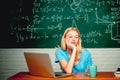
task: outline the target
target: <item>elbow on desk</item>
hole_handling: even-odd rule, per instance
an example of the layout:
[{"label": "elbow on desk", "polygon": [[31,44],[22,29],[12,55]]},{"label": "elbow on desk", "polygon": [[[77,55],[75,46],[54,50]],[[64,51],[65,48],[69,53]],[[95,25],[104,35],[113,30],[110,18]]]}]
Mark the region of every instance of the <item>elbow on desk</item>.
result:
[{"label": "elbow on desk", "polygon": [[64,70],[65,73],[70,74],[73,72],[70,70]]}]

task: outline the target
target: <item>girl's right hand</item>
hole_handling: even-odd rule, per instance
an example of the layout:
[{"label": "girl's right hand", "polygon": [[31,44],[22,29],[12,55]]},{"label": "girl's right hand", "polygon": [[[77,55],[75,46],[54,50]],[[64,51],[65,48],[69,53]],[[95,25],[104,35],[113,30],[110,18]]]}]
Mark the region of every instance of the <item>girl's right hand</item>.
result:
[{"label": "girl's right hand", "polygon": [[73,43],[72,45],[69,41],[66,41],[67,47],[73,50],[77,48],[76,47]]}]

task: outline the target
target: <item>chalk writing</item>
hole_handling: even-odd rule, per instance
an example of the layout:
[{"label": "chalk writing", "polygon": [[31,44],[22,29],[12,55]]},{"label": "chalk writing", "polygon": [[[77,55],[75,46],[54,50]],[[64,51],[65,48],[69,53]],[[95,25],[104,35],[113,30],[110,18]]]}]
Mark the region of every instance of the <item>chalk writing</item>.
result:
[{"label": "chalk writing", "polygon": [[[46,43],[44,46],[37,44],[41,47],[45,47],[49,45],[47,44],[50,44],[43,41],[47,41],[51,43],[50,47],[54,47],[60,44],[60,40],[64,31],[67,27],[73,26],[78,28],[80,30],[81,34],[81,38],[84,45],[85,46],[90,47],[109,47],[106,43],[104,43],[104,40],[108,39],[109,44],[113,42],[114,42],[116,46],[115,46],[111,44],[110,47],[119,47],[120,43],[120,10],[119,5],[120,7],[120,1],[118,0],[114,1],[116,0],[34,0],[30,6],[29,7],[31,7],[31,12],[27,12],[28,6],[26,9],[24,6],[25,3],[21,1],[16,1],[17,8],[10,10],[10,14],[9,18],[10,24],[10,35],[15,37],[16,41],[15,43],[19,44],[26,42],[30,40],[36,41],[40,41],[37,43]],[[28,43],[29,45],[32,41]],[[102,45],[105,44],[107,45],[104,46]]]}]

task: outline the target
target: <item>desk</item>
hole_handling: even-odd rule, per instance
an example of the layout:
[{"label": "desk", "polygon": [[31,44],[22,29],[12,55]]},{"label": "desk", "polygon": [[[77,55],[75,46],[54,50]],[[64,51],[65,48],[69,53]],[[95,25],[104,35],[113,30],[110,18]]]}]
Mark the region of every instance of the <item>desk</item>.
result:
[{"label": "desk", "polygon": [[97,76],[94,78],[89,77],[85,74],[87,73],[73,73],[73,75],[68,77],[60,78],[47,78],[35,76],[30,75],[29,72],[20,72],[16,74],[7,79],[8,80],[57,80],[55,79],[62,80],[120,80],[120,78],[118,78],[114,76],[114,72],[97,72]]}]

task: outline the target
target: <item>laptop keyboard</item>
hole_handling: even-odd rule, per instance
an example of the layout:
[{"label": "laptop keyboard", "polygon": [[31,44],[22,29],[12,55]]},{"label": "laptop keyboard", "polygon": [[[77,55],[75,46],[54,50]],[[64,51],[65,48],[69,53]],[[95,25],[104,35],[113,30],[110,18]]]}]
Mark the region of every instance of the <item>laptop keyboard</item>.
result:
[{"label": "laptop keyboard", "polygon": [[62,74],[56,73],[55,72],[55,76],[62,76]]}]

